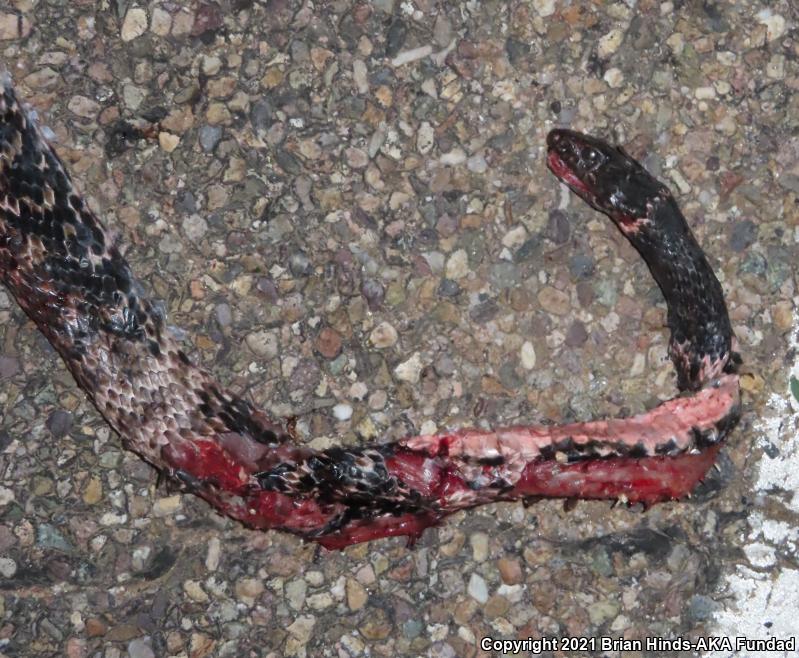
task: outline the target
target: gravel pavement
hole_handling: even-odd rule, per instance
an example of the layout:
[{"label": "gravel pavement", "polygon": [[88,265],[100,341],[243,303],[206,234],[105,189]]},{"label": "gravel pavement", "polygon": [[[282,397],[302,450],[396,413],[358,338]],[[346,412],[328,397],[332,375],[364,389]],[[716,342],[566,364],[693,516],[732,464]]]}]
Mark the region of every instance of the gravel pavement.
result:
[{"label": "gravel pavement", "polygon": [[[799,236],[799,46],[796,6],[790,2],[521,2],[170,0],[0,0],[0,59],[45,125],[90,203],[117,233],[135,273],[164,307],[186,350],[228,386],[278,417],[298,416],[297,435],[314,447],[382,441],[454,427],[575,420],[639,412],[675,394],[674,373],[666,358],[665,304],[645,265],[612,224],[561,187],[544,165],[545,135],[554,126],[570,126],[619,142],[671,187],[724,286],[744,362],[744,415],[712,475],[691,500],[643,509],[604,502],[499,504],[456,515],[410,548],[396,538],[329,553],[283,534],[250,532],[195,499],[158,487],[154,471],[122,448],[42,337],[5,292],[0,289],[0,654],[11,657],[397,656],[441,658],[499,656],[483,639],[577,638],[577,651],[547,648],[541,656],[690,656],[702,651],[645,647],[645,640],[799,636],[799,472],[797,350],[797,243]],[[630,640],[629,651],[601,650],[601,638]],[[753,655],[798,656],[797,650]]]}]

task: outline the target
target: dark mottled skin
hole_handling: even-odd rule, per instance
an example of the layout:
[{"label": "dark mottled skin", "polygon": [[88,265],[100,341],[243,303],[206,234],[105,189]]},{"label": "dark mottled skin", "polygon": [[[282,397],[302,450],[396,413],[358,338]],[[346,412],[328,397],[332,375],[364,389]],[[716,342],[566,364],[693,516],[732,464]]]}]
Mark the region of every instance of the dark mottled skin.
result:
[{"label": "dark mottled skin", "polygon": [[738,379],[724,373],[732,370],[731,331],[719,284],[667,190],[633,160],[599,140],[560,130],[550,134],[550,168],[590,203],[612,217],[646,259],[668,302],[673,356],[681,388],[697,391],[690,397],[669,401],[640,417],[540,428],[516,427],[484,432],[466,429],[434,436],[413,437],[390,444],[315,451],[293,442],[290,432],[243,399],[222,389],[207,372],[193,365],[168,330],[159,306],[148,299],[103,226],[79,194],[59,159],[27,112],[21,108],[7,78],[0,94],[0,279],[61,355],[81,387],[127,446],[182,486],[252,528],[286,530],[333,548],[385,536],[405,535],[412,538],[454,511],[488,502],[538,496],[617,498],[648,503],[687,495],[713,463],[721,441],[738,419]]},{"label": "dark mottled skin", "polygon": [[609,216],[616,223],[647,263],[668,304],[668,325],[671,331],[671,354],[678,376],[678,385],[681,390],[699,390],[709,378],[703,364],[722,364],[725,372],[732,372],[740,360],[731,347],[733,336],[721,286],[668,188],[648,173],[641,165],[622,150],[590,136],[562,129],[550,131],[547,139],[550,155],[550,166],[557,175],[561,167],[566,166],[575,178],[570,187],[593,207]]}]

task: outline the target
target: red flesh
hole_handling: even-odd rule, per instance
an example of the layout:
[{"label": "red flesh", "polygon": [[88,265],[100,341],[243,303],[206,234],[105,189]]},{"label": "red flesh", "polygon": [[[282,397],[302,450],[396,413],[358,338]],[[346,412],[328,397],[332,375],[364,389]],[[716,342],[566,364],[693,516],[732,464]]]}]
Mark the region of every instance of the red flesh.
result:
[{"label": "red flesh", "polygon": [[[592,458],[570,464],[534,455],[540,447],[559,442],[566,436],[594,438],[609,436],[633,446],[646,430],[646,443],[663,444],[694,428],[712,427],[734,412],[739,402],[737,377],[725,376],[715,385],[688,397],[673,399],[642,415],[624,420],[594,421],[563,426],[506,428],[488,432],[467,429],[447,434],[410,438],[394,445],[394,454],[385,460],[389,473],[436,504],[434,508],[414,514],[385,515],[363,520],[350,520],[344,527],[314,538],[327,548],[337,548],[382,537],[402,535],[415,539],[421,532],[457,510],[489,502],[516,500],[528,497],[568,497],[617,499],[648,504],[685,497],[700,482],[717,457],[719,446],[715,444],[697,453],[683,446],[683,454],[668,456]],[[182,451],[170,450],[163,455],[173,467],[206,483],[197,493],[225,513],[257,529],[279,528],[303,534],[320,530],[346,511],[346,505],[262,490],[253,482],[251,468],[214,441],[193,441]],[[465,475],[473,475],[475,469],[508,482],[507,488],[484,487],[476,490]],[[496,455],[498,446],[505,463],[494,466],[476,466],[469,457],[474,454]],[[526,455],[522,464],[512,458]]]}]

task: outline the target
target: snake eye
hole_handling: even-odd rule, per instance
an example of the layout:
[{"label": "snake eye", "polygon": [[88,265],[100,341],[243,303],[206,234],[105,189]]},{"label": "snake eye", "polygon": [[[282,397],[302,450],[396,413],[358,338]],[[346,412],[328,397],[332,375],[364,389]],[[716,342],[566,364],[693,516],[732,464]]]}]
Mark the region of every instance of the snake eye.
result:
[{"label": "snake eye", "polygon": [[602,158],[599,151],[589,146],[581,148],[580,157],[586,167],[590,170],[596,167],[601,162]]}]

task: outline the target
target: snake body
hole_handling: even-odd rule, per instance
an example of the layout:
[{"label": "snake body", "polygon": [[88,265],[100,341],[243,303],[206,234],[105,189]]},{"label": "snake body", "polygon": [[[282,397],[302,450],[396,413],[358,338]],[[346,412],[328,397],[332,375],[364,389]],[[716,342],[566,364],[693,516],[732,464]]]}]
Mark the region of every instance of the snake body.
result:
[{"label": "snake body", "polygon": [[555,130],[548,136],[548,164],[551,171],[594,207],[610,216],[644,257],[667,300],[671,355],[682,394],[639,416],[547,427],[511,427],[488,431],[467,429],[356,448],[335,447],[319,451],[297,444],[284,426],[217,383],[209,373],[193,364],[166,326],[162,311],[145,294],[105,227],[89,208],[30,113],[21,106],[7,77],[0,92],[0,280],[63,358],[76,381],[124,443],[169,478],[251,528],[285,530],[333,549],[383,536],[405,535],[412,539],[454,511],[489,502],[539,496],[623,499],[648,503],[686,496],[713,464],[721,442],[737,421],[740,407],[733,338],[721,287],[668,189],[628,155],[598,139],[565,130]]}]

